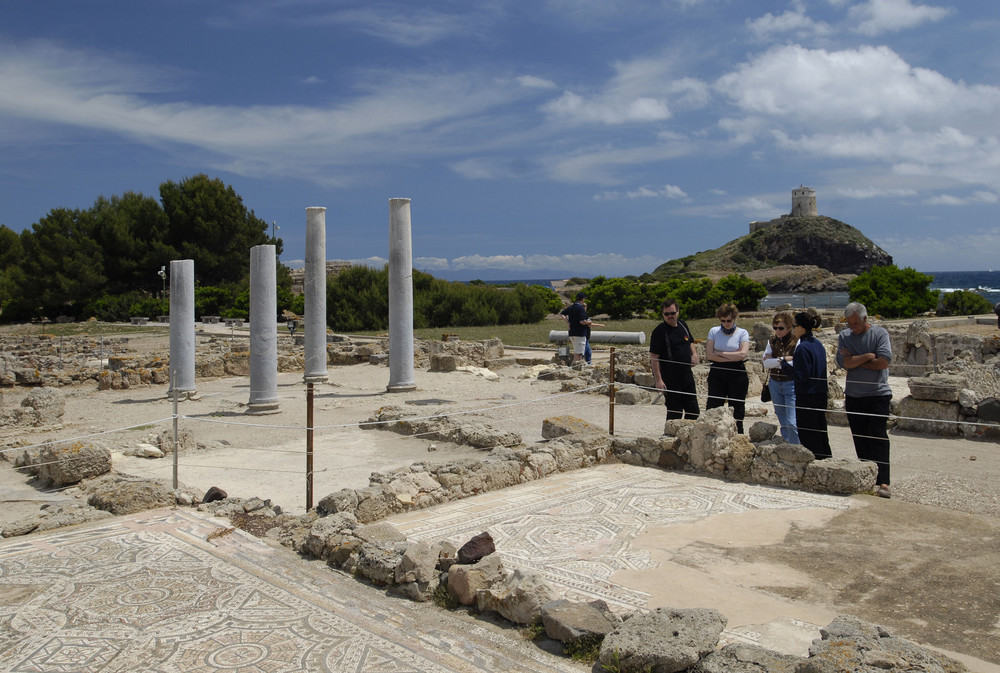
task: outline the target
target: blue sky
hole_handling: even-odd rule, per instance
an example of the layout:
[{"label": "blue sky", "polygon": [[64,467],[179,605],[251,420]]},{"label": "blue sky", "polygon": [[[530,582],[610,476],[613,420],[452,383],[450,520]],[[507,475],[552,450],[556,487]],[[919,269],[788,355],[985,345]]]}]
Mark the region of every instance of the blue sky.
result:
[{"label": "blue sky", "polygon": [[670,259],[713,248],[748,232],[748,222],[789,212],[791,190],[802,184],[816,189],[820,213],[853,224],[904,265],[926,271],[1000,268],[1000,4],[993,0],[926,2],[918,0],[659,0],[535,0],[529,1],[146,0],[8,1],[0,4],[0,222],[20,232],[57,207],[88,208],[101,196],[133,191],[157,197],[159,184],[204,172],[231,184],[258,216],[277,225],[288,264],[304,258],[305,207],[327,206],[328,258],[384,262],[388,254],[388,198],[411,197],[414,265],[442,277],[532,278],[563,271],[582,276],[640,274]]}]

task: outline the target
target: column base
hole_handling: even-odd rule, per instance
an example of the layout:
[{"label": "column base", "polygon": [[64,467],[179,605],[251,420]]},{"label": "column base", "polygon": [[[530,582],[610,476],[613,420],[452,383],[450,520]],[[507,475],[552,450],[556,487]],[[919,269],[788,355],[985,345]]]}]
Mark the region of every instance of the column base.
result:
[{"label": "column base", "polygon": [[278,402],[262,402],[260,403],[253,403],[249,404],[246,413],[248,415],[264,415],[280,413],[279,404]]},{"label": "column base", "polygon": [[416,383],[401,383],[399,384],[389,384],[386,388],[387,392],[408,392],[413,391],[417,389]]},{"label": "column base", "polygon": [[328,372],[321,374],[315,374],[305,375],[303,379],[305,383],[324,383],[328,382],[329,378]]}]

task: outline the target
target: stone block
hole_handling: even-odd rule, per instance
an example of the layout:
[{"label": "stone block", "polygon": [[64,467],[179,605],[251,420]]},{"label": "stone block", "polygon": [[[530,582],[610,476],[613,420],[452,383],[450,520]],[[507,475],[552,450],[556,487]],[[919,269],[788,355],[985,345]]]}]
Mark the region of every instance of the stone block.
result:
[{"label": "stone block", "polygon": [[477,593],[501,579],[503,571],[502,565],[499,555],[491,554],[474,565],[456,564],[452,565],[448,572],[447,588],[450,595],[463,605],[471,605],[476,602]]},{"label": "stone block", "polygon": [[477,592],[476,598],[477,608],[481,611],[494,611],[515,624],[531,624],[541,617],[541,606],[554,600],[559,596],[539,573],[518,568],[510,575]]},{"label": "stone block", "polygon": [[965,385],[965,378],[955,375],[934,373],[926,376],[908,379],[908,384],[911,396],[915,399],[920,400],[952,402],[958,401],[961,392]]},{"label": "stone block", "polygon": [[720,636],[728,620],[715,609],[694,609],[676,610],[661,607],[647,613],[634,615],[619,625],[605,637],[600,649],[600,663],[606,667],[616,666],[619,671],[657,671],[665,673],[675,673],[689,669],[697,664],[699,660],[715,650]]},{"label": "stone block", "polygon": [[581,603],[560,599],[541,605],[541,617],[547,636],[562,643],[575,643],[585,638],[603,637],[615,627],[617,621],[604,601],[595,601],[588,603]]},{"label": "stone block", "polygon": [[74,484],[84,479],[95,477],[109,472],[112,466],[111,451],[107,448],[93,443],[74,442],[66,444],[51,445],[42,449],[39,455],[38,478],[54,487]]},{"label": "stone block", "polygon": [[943,402],[915,399],[910,395],[900,401],[899,410],[899,416],[896,421],[896,426],[899,430],[946,436],[951,436],[959,434],[959,403],[955,402]]},{"label": "stone block", "polygon": [[807,464],[802,484],[807,490],[816,492],[843,495],[871,492],[876,487],[877,467],[874,462],[851,459],[830,458],[822,460],[815,460]]}]

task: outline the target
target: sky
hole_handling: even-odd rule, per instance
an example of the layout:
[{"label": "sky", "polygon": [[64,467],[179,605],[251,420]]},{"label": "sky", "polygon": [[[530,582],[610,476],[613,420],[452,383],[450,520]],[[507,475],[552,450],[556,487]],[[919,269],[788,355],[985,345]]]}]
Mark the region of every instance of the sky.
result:
[{"label": "sky", "polygon": [[925,271],[994,269],[1000,242],[1000,4],[994,0],[793,0],[787,3],[746,0],[365,0],[7,0],[0,4],[0,223],[21,232],[56,208],[90,208],[99,197],[135,192],[158,198],[160,184],[203,173],[231,185],[284,242],[283,263],[302,265],[307,206],[326,206],[327,257],[382,265],[388,258],[389,198],[410,198],[413,266],[446,279],[501,279],[642,274],[669,260],[713,248],[749,232],[748,223],[790,212],[792,188],[815,188],[819,213],[854,225],[902,265]]}]

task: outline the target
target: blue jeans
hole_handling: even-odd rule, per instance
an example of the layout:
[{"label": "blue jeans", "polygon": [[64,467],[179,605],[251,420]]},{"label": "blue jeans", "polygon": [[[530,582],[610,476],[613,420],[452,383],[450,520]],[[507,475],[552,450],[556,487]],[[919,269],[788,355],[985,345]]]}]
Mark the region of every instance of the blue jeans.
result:
[{"label": "blue jeans", "polygon": [[592,364],[592,351],[590,346],[590,342],[589,337],[586,342],[584,353],[584,358],[587,364]]},{"label": "blue jeans", "polygon": [[800,444],[796,421],[794,381],[790,380],[781,381],[769,380],[768,385],[771,393],[772,401],[780,426],[780,434],[787,443]]}]

